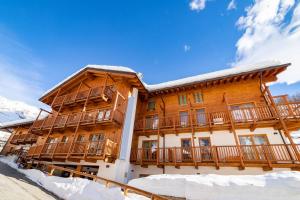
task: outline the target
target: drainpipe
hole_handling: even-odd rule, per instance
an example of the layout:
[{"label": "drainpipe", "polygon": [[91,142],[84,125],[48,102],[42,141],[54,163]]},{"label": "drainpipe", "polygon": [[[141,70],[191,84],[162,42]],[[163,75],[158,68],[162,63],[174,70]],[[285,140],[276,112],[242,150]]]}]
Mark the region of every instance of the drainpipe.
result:
[{"label": "drainpipe", "polygon": [[293,160],[293,163],[294,163],[294,160],[292,159],[292,157],[293,159],[292,154],[289,148],[288,147],[286,142],[282,134],[281,130],[278,129],[278,131],[285,146],[290,157],[290,159]]}]

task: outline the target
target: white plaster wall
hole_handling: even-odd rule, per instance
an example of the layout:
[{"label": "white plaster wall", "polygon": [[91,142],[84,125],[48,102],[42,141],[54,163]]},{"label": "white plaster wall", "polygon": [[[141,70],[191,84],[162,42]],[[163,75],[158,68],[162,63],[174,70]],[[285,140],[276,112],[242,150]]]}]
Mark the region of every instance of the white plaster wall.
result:
[{"label": "white plaster wall", "polygon": [[[216,146],[229,145],[236,145],[233,133],[227,130],[223,130],[225,131],[213,131],[213,133],[207,132],[195,132],[194,138],[195,146],[199,146],[199,137],[210,137],[211,139],[211,144]],[[269,127],[271,128],[258,128],[253,131],[251,131],[248,129],[240,129],[236,130],[237,135],[243,135],[266,134],[271,145],[272,144],[283,144],[283,141],[278,131],[273,128]],[[184,138],[192,138],[192,133],[182,133],[178,134],[169,134],[165,135],[165,147],[180,147],[181,145],[181,139]],[[145,140],[157,140],[157,135],[152,135],[148,137],[144,136],[139,136],[138,147],[142,149],[142,142]],[[160,137],[160,147],[163,147],[163,137]],[[284,141],[287,141],[286,137]],[[273,134],[276,132],[278,134]]]},{"label": "white plaster wall", "polygon": [[[222,167],[218,170],[217,171],[215,167],[205,166],[201,166],[197,169],[191,166],[182,166],[178,169],[173,166],[166,166],[165,169],[165,174],[182,174],[187,175],[206,174],[210,174],[231,175],[258,175],[268,173],[271,171],[265,171],[260,167],[248,167],[247,166],[245,170],[240,170],[236,167]],[[140,166],[136,165],[134,165],[132,169],[132,174],[131,178],[139,178],[140,173],[141,174],[146,174],[150,175],[161,174],[163,173],[162,169],[155,166],[148,166],[148,168],[144,168]],[[290,168],[274,168],[271,172],[286,171],[290,171]]]},{"label": "white plaster wall", "polygon": [[159,168],[155,166],[150,166],[150,165],[146,168],[136,165],[132,165],[131,168],[130,174],[131,173],[130,179],[139,178],[140,176],[140,174],[147,174],[152,175],[159,174],[163,174],[163,169],[161,168]]},{"label": "white plaster wall", "polygon": [[98,161],[97,164],[99,165],[99,169],[97,175],[98,176],[109,179],[113,179],[115,178],[116,164],[114,163],[105,163],[105,162],[101,160],[102,161]]}]

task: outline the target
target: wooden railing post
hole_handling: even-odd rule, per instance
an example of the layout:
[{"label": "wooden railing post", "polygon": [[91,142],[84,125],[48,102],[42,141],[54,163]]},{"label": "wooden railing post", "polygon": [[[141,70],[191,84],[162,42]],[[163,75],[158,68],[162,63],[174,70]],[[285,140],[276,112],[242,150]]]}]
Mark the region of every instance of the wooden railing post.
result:
[{"label": "wooden railing post", "polygon": [[300,153],[297,148],[293,140],[287,127],[285,122],[282,117],[281,114],[278,109],[276,104],[275,103],[271,93],[268,87],[269,86],[264,85],[265,89],[266,93],[267,91],[267,96],[268,96],[272,106],[274,107],[275,111],[278,116],[280,122],[284,131],[285,135],[289,140],[291,145],[292,145],[292,147],[295,152],[297,159],[300,160]]},{"label": "wooden railing post", "polygon": [[242,152],[239,142],[237,134],[235,129],[235,125],[230,112],[229,106],[227,100],[226,95],[224,92],[223,99],[224,100],[227,110],[227,112],[229,116],[231,126],[235,141],[236,145],[238,149],[240,161],[241,167],[240,165],[240,169],[244,169],[245,167],[245,165],[243,159]]},{"label": "wooden railing post", "polygon": [[272,164],[269,157],[268,153],[271,153],[271,151],[266,152],[268,151],[265,150],[271,150],[268,148],[269,149],[265,148],[268,146],[262,145],[263,150],[265,158],[266,158],[269,168],[272,169]]}]

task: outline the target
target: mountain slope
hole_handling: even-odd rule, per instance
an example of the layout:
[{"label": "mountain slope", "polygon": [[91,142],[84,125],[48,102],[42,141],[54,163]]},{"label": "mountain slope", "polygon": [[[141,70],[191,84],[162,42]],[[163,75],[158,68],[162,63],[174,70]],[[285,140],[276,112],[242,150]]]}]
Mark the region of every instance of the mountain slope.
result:
[{"label": "mountain slope", "polygon": [[20,119],[34,119],[37,115],[39,111],[39,109],[38,108],[27,104],[23,102],[11,100],[4,97],[0,96],[0,124],[4,122],[17,120]]}]

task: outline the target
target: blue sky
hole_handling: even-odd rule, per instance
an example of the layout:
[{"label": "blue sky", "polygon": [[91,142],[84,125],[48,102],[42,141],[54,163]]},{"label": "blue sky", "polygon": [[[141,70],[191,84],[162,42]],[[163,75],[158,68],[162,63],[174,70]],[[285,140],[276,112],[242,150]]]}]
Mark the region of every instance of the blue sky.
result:
[{"label": "blue sky", "polygon": [[[112,1],[108,0],[96,1],[20,1],[8,0],[1,1],[0,8],[0,69],[2,78],[12,81],[12,85],[1,85],[0,95],[34,104],[41,93],[49,88],[86,64],[100,64],[128,66],[135,70],[143,73],[145,82],[152,84],[231,67],[232,63],[242,63],[251,56],[237,49],[237,43],[245,34],[247,27],[242,27],[236,24],[240,17],[252,15],[245,11],[245,7],[254,6],[256,2],[249,0],[238,0],[234,1],[236,8],[228,10],[228,5],[231,0],[215,0],[205,1],[205,8],[192,10],[190,0],[148,0]],[[290,93],[295,93],[299,91],[300,85],[296,79],[290,87],[283,84],[272,86],[273,94]],[[286,17],[280,23],[288,23],[298,2],[297,0],[286,13]],[[288,57],[285,61],[289,62]]]}]

